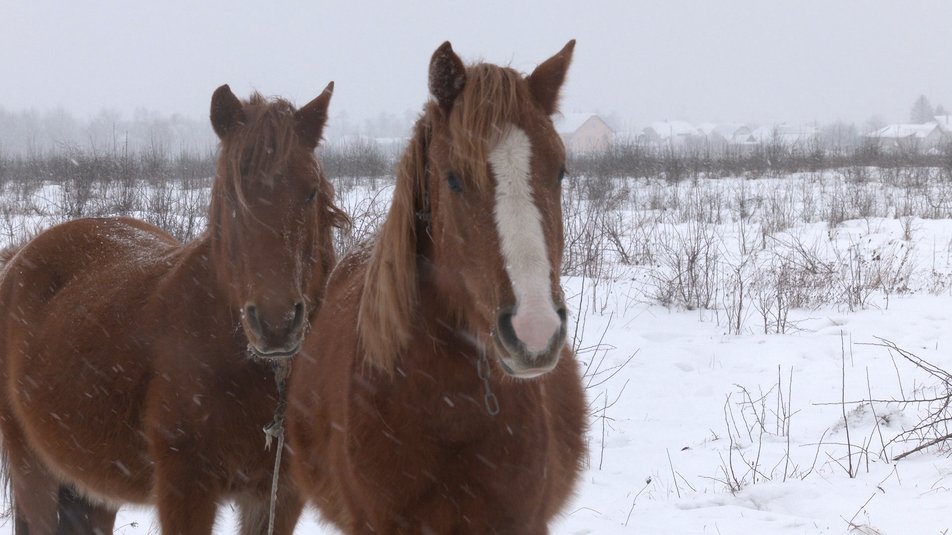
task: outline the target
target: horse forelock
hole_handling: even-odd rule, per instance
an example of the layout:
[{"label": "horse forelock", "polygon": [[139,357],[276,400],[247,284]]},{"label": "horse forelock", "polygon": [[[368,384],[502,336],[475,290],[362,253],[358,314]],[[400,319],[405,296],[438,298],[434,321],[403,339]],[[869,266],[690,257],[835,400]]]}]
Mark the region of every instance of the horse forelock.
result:
[{"label": "horse forelock", "polygon": [[523,123],[529,111],[534,105],[523,76],[513,69],[485,63],[468,66],[466,73],[466,84],[454,103],[447,124],[452,143],[451,147],[453,159],[460,167],[459,171],[482,190],[490,184],[488,162],[490,153],[511,125]]},{"label": "horse forelock", "polygon": [[[244,118],[243,124],[221,142],[218,168],[227,187],[227,194],[232,195],[240,207],[247,208],[247,199],[245,195],[245,185],[257,181],[273,186],[277,176],[285,172],[294,158],[301,154],[301,145],[296,131],[295,108],[289,101],[278,97],[267,98],[256,92],[243,104]],[[311,157],[307,165],[314,166],[314,173],[320,173],[316,158]]]}]

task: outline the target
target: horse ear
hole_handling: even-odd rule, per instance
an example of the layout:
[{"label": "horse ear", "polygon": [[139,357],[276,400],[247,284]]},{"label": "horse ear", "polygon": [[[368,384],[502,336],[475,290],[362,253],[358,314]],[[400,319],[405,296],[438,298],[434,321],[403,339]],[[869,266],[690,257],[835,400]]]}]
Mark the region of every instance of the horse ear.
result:
[{"label": "horse ear", "polygon": [[295,113],[296,127],[297,134],[304,144],[312,149],[317,147],[321,139],[322,133],[328,117],[327,111],[334,87],[334,83],[332,80],[320,95],[314,99]]},{"label": "horse ear", "polygon": [[233,129],[243,123],[244,119],[244,113],[242,105],[240,101],[231,91],[229,85],[225,84],[216,89],[212,96],[211,105],[210,117],[213,128],[220,139],[222,138]]},{"label": "horse ear", "polygon": [[565,79],[566,73],[572,58],[575,44],[575,39],[568,42],[560,52],[548,59],[538,66],[528,78],[530,91],[536,100],[550,116],[557,111],[560,89]]},{"label": "horse ear", "polygon": [[446,41],[435,51],[431,59],[429,70],[429,90],[443,111],[448,113],[452,108],[453,103],[464,87],[466,80],[465,67],[461,59],[455,54],[449,41]]}]

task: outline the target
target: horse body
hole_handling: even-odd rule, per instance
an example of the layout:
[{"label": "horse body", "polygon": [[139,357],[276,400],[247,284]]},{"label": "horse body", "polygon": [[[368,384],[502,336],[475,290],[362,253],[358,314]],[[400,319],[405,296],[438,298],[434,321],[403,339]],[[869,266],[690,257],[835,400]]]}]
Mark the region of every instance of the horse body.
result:
[{"label": "horse body", "polygon": [[[158,341],[141,309],[167,269],[160,255],[177,249],[173,239],[157,229],[151,232],[133,220],[91,219],[65,223],[42,234],[22,248],[6,269],[0,304],[8,313],[3,317],[0,344],[3,350],[4,421],[11,421],[3,435],[8,449],[19,439],[50,467],[62,467],[63,476],[80,481],[101,500],[120,501],[127,496],[140,503],[148,500],[152,477],[147,455],[142,409],[153,371],[151,352]],[[62,322],[67,312],[71,336],[64,336]],[[134,284],[126,276],[131,265],[138,272]],[[77,383],[82,385],[84,396],[72,396]],[[17,437],[21,428],[12,422],[23,422],[22,437]],[[104,273],[109,280],[105,285],[99,282]],[[143,259],[143,253],[154,257]]]},{"label": "horse body", "polygon": [[[322,337],[320,351],[305,350],[298,358],[292,377],[292,399],[289,409],[289,432],[299,484],[329,520],[351,533],[545,533],[545,525],[569,497],[577,476],[585,411],[576,362],[566,348],[556,369],[533,382],[494,379],[491,388],[498,401],[499,414],[490,415],[483,381],[478,374],[479,353],[467,336],[433,318],[414,327],[411,343],[392,378],[364,364],[355,336]],[[343,258],[327,288],[326,305],[315,318],[316,329],[334,325],[341,331],[357,321],[356,308],[334,306],[360,293],[365,272],[357,254]],[[437,311],[442,297],[433,286],[422,285],[421,305]]]},{"label": "horse body", "polygon": [[[30,302],[30,308],[9,315],[0,344],[21,349],[21,358],[12,357],[5,381],[17,394],[10,397],[11,407],[43,461],[89,494],[106,502],[150,503],[153,479],[150,443],[154,453],[212,440],[226,430],[246,427],[256,431],[273,416],[277,398],[270,366],[248,358],[244,337],[235,329],[237,314],[214,304],[215,282],[207,266],[208,246],[201,241],[183,249],[161,230],[130,219],[88,219],[65,223],[37,237],[19,252],[11,266],[17,286],[7,285],[3,303]],[[252,459],[270,482],[270,455],[264,451],[259,431],[229,436],[228,454],[238,459]],[[217,473],[219,466],[242,468],[228,471],[217,484],[225,490],[236,473],[253,471],[219,456],[206,459],[194,458],[193,474]],[[75,311],[69,315],[71,336],[62,336],[61,311]],[[72,396],[78,382],[86,395]]]},{"label": "horse body", "polygon": [[312,325],[319,334],[308,338],[295,366],[289,388],[288,434],[294,479],[327,519],[349,533],[486,533],[541,534],[573,492],[583,454],[586,410],[577,362],[565,343],[565,311],[558,278],[562,247],[559,172],[565,152],[549,118],[571,54],[572,43],[527,79],[508,69],[482,64],[466,69],[447,43],[434,54],[429,77],[433,101],[426,107],[398,170],[393,204],[374,244],[346,255],[329,277],[324,302]]},{"label": "horse body", "polygon": [[[157,227],[129,218],[82,219],[58,225],[30,240],[7,261],[0,286],[0,414],[0,425],[16,506],[16,530],[34,535],[72,529],[111,534],[116,511],[122,503],[157,504],[163,533],[210,533],[219,501],[231,499],[239,504],[243,533],[261,533],[266,528],[275,452],[265,450],[262,427],[273,419],[279,396],[268,356],[299,344],[302,298],[311,311],[320,300],[324,281],[334,259],[329,230],[343,217],[330,203],[330,186],[320,173],[312,154],[326,115],[319,116],[317,128],[303,133],[299,117],[285,100],[269,103],[258,97],[241,105],[224,85],[213,98],[212,121],[223,142],[207,232],[185,246]],[[275,533],[291,533],[303,505],[286,477],[281,477]],[[261,142],[271,149],[273,162],[248,163]],[[326,111],[330,88],[314,102]],[[299,134],[281,141],[282,130],[296,127]],[[233,149],[241,158],[241,165],[229,166]],[[294,143],[281,161],[281,143]],[[265,174],[273,182],[266,187],[258,183]],[[266,237],[256,246],[241,240]],[[262,121],[276,122],[262,126],[264,134],[253,127]],[[288,341],[273,333],[283,330]]]}]

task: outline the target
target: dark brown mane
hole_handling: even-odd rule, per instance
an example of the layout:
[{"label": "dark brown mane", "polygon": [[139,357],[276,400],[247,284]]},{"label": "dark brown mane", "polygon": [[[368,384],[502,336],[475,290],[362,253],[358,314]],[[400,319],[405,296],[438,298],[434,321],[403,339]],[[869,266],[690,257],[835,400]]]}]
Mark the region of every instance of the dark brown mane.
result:
[{"label": "dark brown mane", "polygon": [[238,197],[239,204],[246,206],[242,184],[243,179],[260,178],[270,183],[277,175],[285,172],[296,150],[300,150],[301,145],[295,127],[294,114],[297,110],[289,101],[279,97],[267,98],[255,91],[243,107],[245,118],[241,127],[236,129],[222,142],[219,157],[219,169],[226,171],[227,178]]},{"label": "dark brown mane", "polygon": [[[243,184],[246,179],[259,179],[271,184],[277,176],[286,173],[294,158],[301,154],[302,141],[296,127],[295,114],[298,110],[290,101],[280,97],[266,97],[255,91],[248,100],[242,102],[244,117],[241,127],[231,132],[221,141],[217,167],[223,179],[220,184],[228,187],[226,192],[213,191],[209,221],[221,221],[220,212],[224,207],[221,203],[230,195],[234,195],[238,206],[244,208],[248,205]],[[314,175],[321,179],[315,182],[327,224],[335,228],[343,228],[349,224],[349,217],[333,203],[334,189],[331,183],[323,179],[324,175],[319,159],[306,159],[298,157],[300,163],[313,166]]]}]

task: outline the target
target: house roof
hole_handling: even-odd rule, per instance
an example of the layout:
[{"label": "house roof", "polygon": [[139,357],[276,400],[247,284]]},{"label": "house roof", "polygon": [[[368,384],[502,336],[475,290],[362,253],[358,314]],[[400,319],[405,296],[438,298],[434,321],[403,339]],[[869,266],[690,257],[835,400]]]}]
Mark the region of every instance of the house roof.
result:
[{"label": "house roof", "polygon": [[928,137],[940,126],[935,122],[923,124],[898,124],[890,125],[875,131],[866,136],[873,138],[894,139],[907,138],[915,138],[922,139]]},{"label": "house roof", "polygon": [[776,141],[785,145],[795,145],[813,140],[818,134],[818,130],[812,126],[793,125],[785,124],[767,125],[756,128],[750,134],[750,139],[763,143],[770,143]]},{"label": "house roof", "polygon": [[696,129],[705,135],[709,136],[716,134],[725,139],[730,139],[747,126],[742,124],[732,123],[701,123]]},{"label": "house roof", "polygon": [[935,121],[941,130],[947,133],[952,133],[952,114],[945,115],[939,115],[935,116]]},{"label": "house roof", "polygon": [[662,139],[666,139],[678,136],[688,136],[699,135],[699,129],[688,122],[675,120],[676,121],[662,121],[654,122],[647,128],[652,130]]},{"label": "house roof", "polygon": [[592,113],[565,113],[557,115],[554,119],[554,123],[556,130],[559,134],[573,134],[587,122],[593,118],[605,123],[610,130],[611,128],[598,114]]}]

